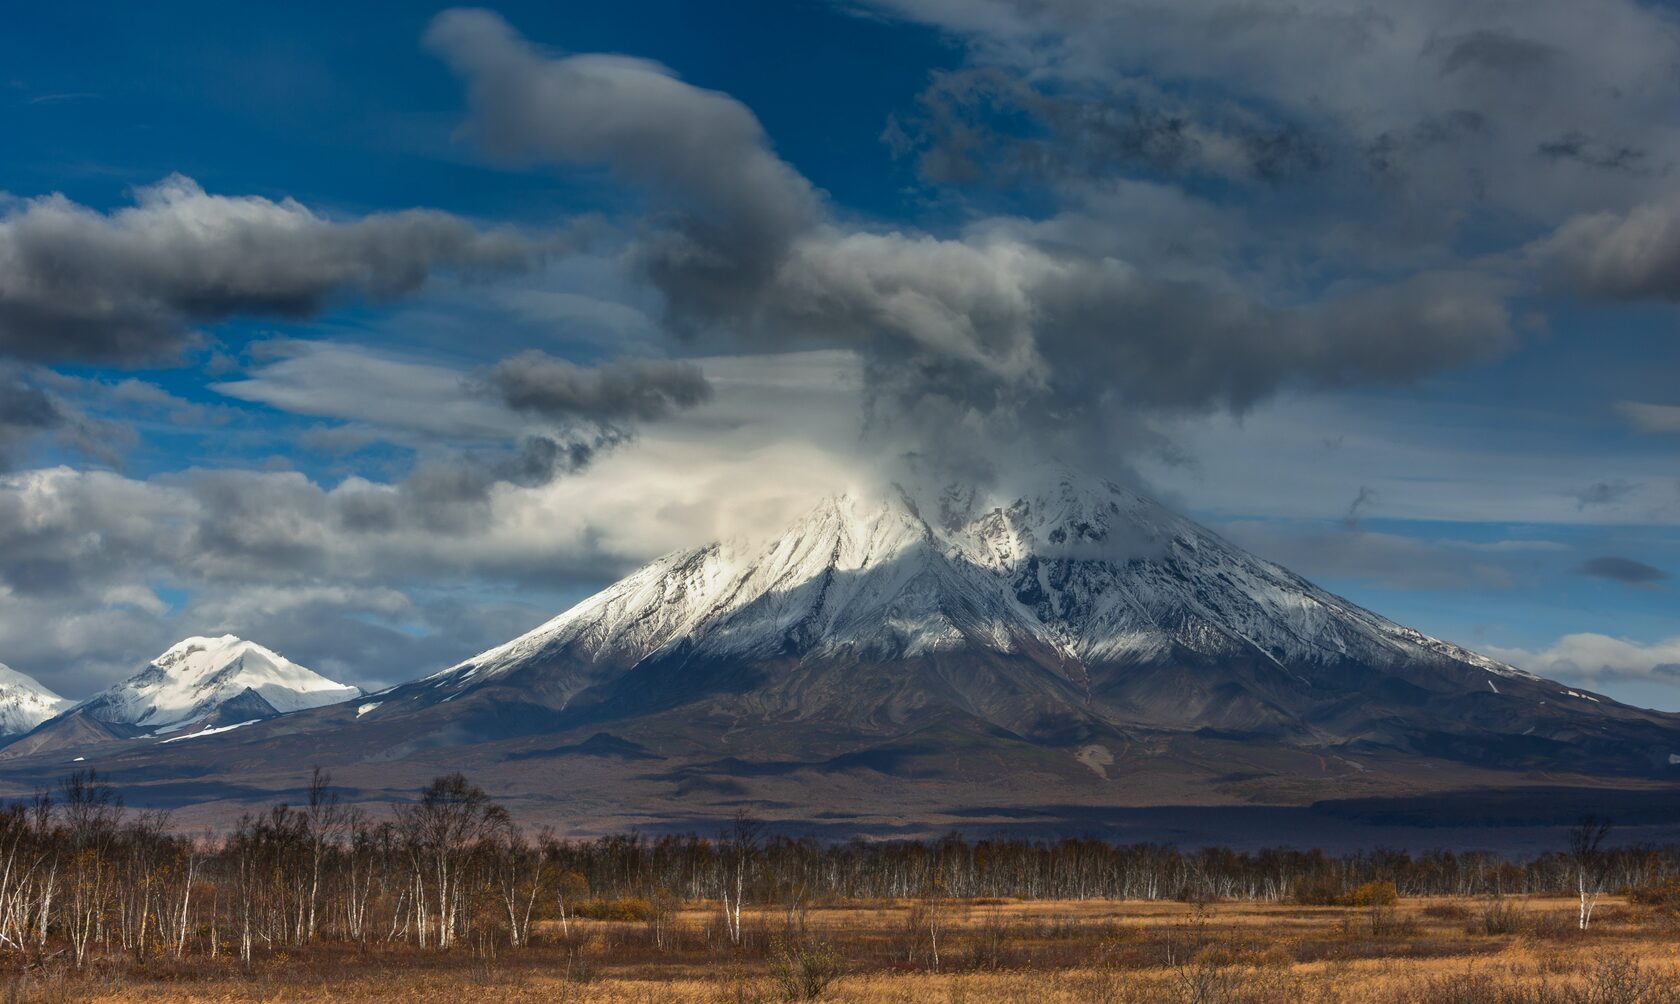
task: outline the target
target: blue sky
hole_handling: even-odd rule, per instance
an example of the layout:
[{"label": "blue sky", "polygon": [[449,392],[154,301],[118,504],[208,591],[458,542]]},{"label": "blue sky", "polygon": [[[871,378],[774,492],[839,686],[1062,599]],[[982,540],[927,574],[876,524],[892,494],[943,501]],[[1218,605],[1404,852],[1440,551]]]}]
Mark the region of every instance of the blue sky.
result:
[{"label": "blue sky", "polygon": [[184,634],[235,631],[348,681],[374,687],[433,670],[518,633],[655,553],[795,513],[819,492],[916,471],[1006,488],[1017,459],[1052,452],[1145,487],[1243,543],[1392,618],[1551,675],[1656,707],[1680,708],[1679,370],[1680,132],[1670,114],[1680,82],[1680,23],[1665,6],[1537,4],[1518,19],[1501,3],[1259,3],[1234,20],[1235,2],[881,2],[512,4],[466,14],[418,5],[38,5],[9,13],[0,53],[0,590],[0,659],[75,697],[116,679]]}]

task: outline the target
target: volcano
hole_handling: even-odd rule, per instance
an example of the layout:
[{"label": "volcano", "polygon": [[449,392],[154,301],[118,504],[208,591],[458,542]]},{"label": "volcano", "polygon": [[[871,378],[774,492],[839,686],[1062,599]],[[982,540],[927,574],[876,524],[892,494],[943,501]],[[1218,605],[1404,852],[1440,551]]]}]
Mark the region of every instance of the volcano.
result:
[{"label": "volcano", "polygon": [[305,710],[171,747],[140,739],[97,750],[106,768],[167,780],[173,765],[208,758],[279,788],[305,764],[321,763],[373,795],[441,765],[478,771],[487,785],[530,803],[561,804],[603,825],[716,815],[745,807],[791,818],[947,819],[1051,803],[1078,809],[1161,804],[1300,804],[1325,798],[1552,785],[1664,788],[1680,769],[1680,716],[1645,710],[1535,676],[1385,619],[1237,547],[1137,492],[1065,471],[1002,505],[958,487],[922,499],[902,490],[828,498],[778,535],[704,545],[659,558],[525,635],[443,671],[352,703]]}]

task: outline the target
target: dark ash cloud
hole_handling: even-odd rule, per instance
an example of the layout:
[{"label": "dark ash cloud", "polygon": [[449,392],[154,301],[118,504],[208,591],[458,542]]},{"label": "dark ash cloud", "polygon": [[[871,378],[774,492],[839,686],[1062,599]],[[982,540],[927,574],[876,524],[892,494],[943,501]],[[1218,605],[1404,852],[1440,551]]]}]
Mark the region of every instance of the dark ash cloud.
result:
[{"label": "dark ash cloud", "polygon": [[36,360],[133,362],[166,358],[194,338],[193,326],[242,315],[309,316],[340,296],[390,297],[413,292],[439,270],[498,270],[527,264],[542,248],[510,230],[483,231],[447,213],[421,210],[376,214],[344,222],[325,218],[292,200],[210,195],[190,178],[176,175],[136,192],[136,205],[103,214],[56,195],[21,201],[0,217],[0,354]]},{"label": "dark ash cloud", "polygon": [[699,367],[691,363],[662,360],[631,360],[583,367],[534,349],[501,361],[489,371],[489,384],[505,403],[516,410],[550,419],[573,419],[610,423],[628,419],[655,420],[708,401],[712,389]]},{"label": "dark ash cloud", "polygon": [[1669,579],[1670,575],[1662,570],[1637,560],[1616,556],[1603,556],[1590,559],[1576,567],[1577,574],[1611,580],[1629,585],[1648,586]]}]

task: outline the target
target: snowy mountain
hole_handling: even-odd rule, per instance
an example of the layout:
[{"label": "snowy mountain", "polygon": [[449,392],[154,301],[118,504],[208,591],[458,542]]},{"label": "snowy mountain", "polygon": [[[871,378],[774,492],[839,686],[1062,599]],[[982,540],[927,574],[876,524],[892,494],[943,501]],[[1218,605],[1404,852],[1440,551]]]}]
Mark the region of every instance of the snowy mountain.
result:
[{"label": "snowy mountain", "polygon": [[31,677],[0,663],[0,736],[24,733],[72,706],[74,702],[59,696]]},{"label": "snowy mountain", "polygon": [[1673,781],[1680,769],[1680,719],[1551,682],[1397,624],[1326,591],[1122,486],[1062,471],[997,499],[961,487],[923,496],[899,490],[828,498],[781,531],[682,550],[652,562],[523,636],[438,673],[343,704],[352,693],[237,639],[190,639],[126,682],[4,747],[4,770],[39,784],[80,753],[170,800],[184,777],[243,793],[295,790],[317,763],[364,792],[392,791],[434,773],[461,770],[510,797],[555,807],[556,821],[610,829],[688,819],[727,819],[743,805],[790,820],[853,820],[880,833],[1042,816],[1078,825],[1115,806],[1304,804],[1324,799],[1565,784],[1588,791]]},{"label": "snowy mountain", "polygon": [[255,714],[267,707],[269,714],[284,713],[352,700],[362,694],[358,688],[334,682],[288,660],[261,645],[230,635],[215,638],[192,637],[175,644],[131,677],[82,702],[77,710],[99,721],[166,731],[204,720],[232,700],[247,706],[242,713]]},{"label": "snowy mountain", "polygon": [[[1155,734],[1219,734],[1306,749],[1384,750],[1531,767],[1566,753],[1579,765],[1663,772],[1680,742],[1667,718],[1572,690],[1387,620],[1243,550],[1137,492],[1060,470],[1032,490],[999,502],[962,488],[919,499],[901,490],[830,498],[774,538],[716,543],[662,557],[518,639],[385,696],[364,723],[447,707],[452,730],[484,739],[531,730],[638,723],[654,734],[705,747],[709,722],[761,722],[760,743],[806,750],[821,742],[898,735],[942,721],[978,723],[1033,743],[1054,745]],[[774,736],[795,722],[798,735]]]},{"label": "snowy mountain", "polygon": [[828,499],[765,547],[742,541],[715,544],[661,558],[526,635],[432,677],[447,683],[488,679],[556,651],[620,665],[680,652],[688,659],[839,656],[898,659],[939,651],[979,648],[1002,653],[1053,653],[1072,665],[1145,660],[1183,649],[1210,657],[1257,654],[1273,663],[1337,662],[1355,658],[1383,666],[1446,658],[1502,678],[1529,674],[1398,625],[1318,588],[1283,568],[1250,555],[1153,501],[1109,482],[1086,482],[1066,473],[1048,488],[1003,506],[979,509],[968,495],[948,490],[931,518],[901,489],[879,498],[845,496]]},{"label": "snowy mountain", "polygon": [[289,713],[351,700],[361,695],[359,688],[336,683],[258,644],[230,635],[188,638],[171,647],[132,676],[42,722],[7,746],[9,756],[122,739],[180,735],[202,730],[223,730]]}]

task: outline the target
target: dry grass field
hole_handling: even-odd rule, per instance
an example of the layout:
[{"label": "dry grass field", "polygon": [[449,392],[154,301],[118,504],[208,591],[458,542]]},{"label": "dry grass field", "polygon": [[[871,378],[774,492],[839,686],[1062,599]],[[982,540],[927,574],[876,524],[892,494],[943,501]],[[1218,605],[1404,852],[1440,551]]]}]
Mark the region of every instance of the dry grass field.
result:
[{"label": "dry grass field", "polygon": [[722,908],[691,905],[635,920],[546,923],[533,944],[523,949],[427,951],[401,946],[362,951],[334,946],[260,956],[249,968],[226,958],[103,962],[77,975],[50,958],[23,967],[14,961],[3,991],[8,1001],[327,1001],[758,1002],[793,1000],[1052,1004],[1056,1002],[1428,1002],[1576,1002],[1592,1004],[1680,1001],[1680,931],[1667,916],[1622,898],[1606,897],[1588,931],[1577,930],[1573,899],[1410,899],[1367,907],[1318,907],[1287,904],[1078,901],[868,902],[747,910],[740,946],[726,936]]}]

